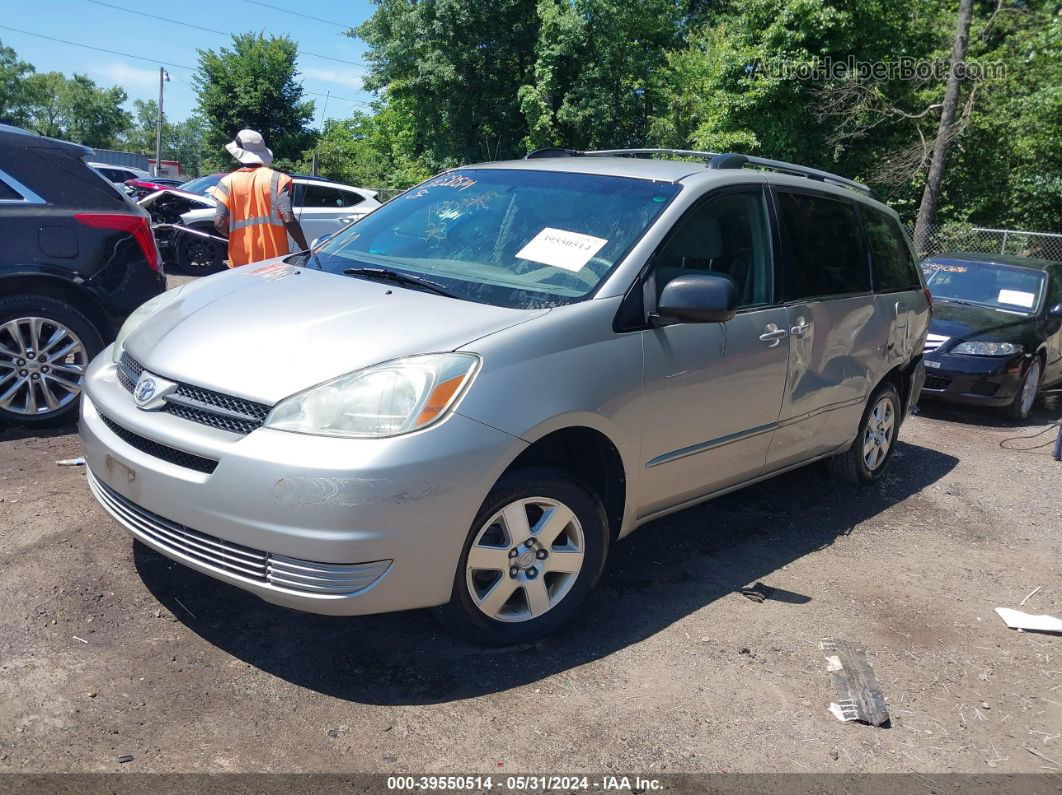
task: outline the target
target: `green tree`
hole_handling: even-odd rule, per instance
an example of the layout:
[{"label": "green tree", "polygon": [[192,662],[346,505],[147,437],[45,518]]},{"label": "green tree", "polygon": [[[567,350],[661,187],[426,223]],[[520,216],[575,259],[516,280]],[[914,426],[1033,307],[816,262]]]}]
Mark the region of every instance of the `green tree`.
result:
[{"label": "green tree", "polygon": [[647,145],[649,120],[658,101],[655,75],[666,62],[667,52],[680,42],[682,3],[675,0],[643,0],[637,4],[621,0],[539,0],[536,7],[539,23],[532,80],[520,87],[518,96],[530,130],[525,142],[528,149],[554,145],[603,148]]},{"label": "green tree", "polygon": [[[163,158],[181,161],[183,173],[189,176],[198,176],[203,170],[210,153],[206,150],[205,137],[205,124],[201,116],[194,113],[185,120],[173,123],[163,118]],[[121,149],[154,157],[155,149],[158,106],[156,100],[133,100],[132,124],[125,135],[121,145]]]},{"label": "green tree", "polygon": [[232,161],[222,147],[242,129],[254,129],[262,134],[278,161],[295,160],[313,143],[314,133],[308,126],[313,116],[314,102],[303,99],[303,90],[296,78],[297,47],[290,38],[248,33],[233,36],[232,47],[215,50],[199,50],[199,68],[194,78],[201,113],[206,123],[206,143],[212,149],[211,166],[228,167]]},{"label": "green tree", "polygon": [[355,31],[370,47],[366,57],[371,65],[365,88],[384,92],[383,123],[401,136],[404,158],[421,161],[429,171],[456,164],[522,155],[527,126],[516,94],[530,76],[538,24],[534,0],[378,0],[378,11]]},{"label": "green tree", "polygon": [[32,65],[19,59],[15,50],[5,46],[0,42],[0,118],[16,124],[22,124],[25,120],[25,79],[35,71]]},{"label": "green tree", "polygon": [[26,126],[39,134],[60,138],[93,147],[108,148],[115,146],[132,121],[130,115],[123,107],[127,99],[125,91],[119,87],[101,88],[87,76],[75,74],[71,79],[57,72],[29,74],[23,81],[23,116]]}]

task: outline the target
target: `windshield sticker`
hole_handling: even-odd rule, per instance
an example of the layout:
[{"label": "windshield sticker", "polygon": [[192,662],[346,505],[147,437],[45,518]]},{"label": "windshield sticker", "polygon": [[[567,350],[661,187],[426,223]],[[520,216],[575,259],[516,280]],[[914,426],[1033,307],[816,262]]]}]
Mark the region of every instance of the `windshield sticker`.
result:
[{"label": "windshield sticker", "polygon": [[1027,308],[1032,308],[1035,301],[1035,293],[1016,290],[1004,289],[1000,289],[997,302]]},{"label": "windshield sticker", "polygon": [[922,265],[923,272],[936,271],[959,273],[965,273],[969,270],[966,266],[935,263],[927,263]]},{"label": "windshield sticker", "polygon": [[541,231],[515,255],[520,258],[572,271],[579,271],[608,241],[604,239],[578,233],[547,227]]}]

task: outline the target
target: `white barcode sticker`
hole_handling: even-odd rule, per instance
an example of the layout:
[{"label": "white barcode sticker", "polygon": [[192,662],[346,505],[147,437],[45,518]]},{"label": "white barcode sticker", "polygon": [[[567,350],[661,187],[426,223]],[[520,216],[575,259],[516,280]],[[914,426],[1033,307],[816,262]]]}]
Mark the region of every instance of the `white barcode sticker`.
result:
[{"label": "white barcode sticker", "polygon": [[547,227],[543,229],[515,255],[520,258],[572,271],[579,271],[609,241],[599,238],[574,232]]}]

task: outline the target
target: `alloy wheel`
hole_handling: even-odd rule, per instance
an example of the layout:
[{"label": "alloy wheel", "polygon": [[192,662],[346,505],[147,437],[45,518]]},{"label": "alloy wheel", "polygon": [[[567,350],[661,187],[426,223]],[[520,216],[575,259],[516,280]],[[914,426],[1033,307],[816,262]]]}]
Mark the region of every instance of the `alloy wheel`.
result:
[{"label": "alloy wheel", "polygon": [[867,419],[863,440],[862,454],[864,463],[869,471],[873,472],[883,464],[893,443],[895,431],[895,412],[892,400],[886,396],[878,400]]},{"label": "alloy wheel", "polygon": [[37,416],[59,411],[78,398],[80,393],[85,369],[88,363],[88,354],[82,340],[71,330],[60,322],[48,318],[25,317],[14,319],[0,326],[0,408],[17,415]]},{"label": "alloy wheel", "polygon": [[1024,416],[1030,413],[1034,405],[1039,388],[1040,376],[1040,363],[1038,359],[1034,359],[1033,363],[1030,366],[1023,384],[1021,400],[1021,414]]},{"label": "alloy wheel", "polygon": [[572,509],[558,501],[543,496],[514,500],[492,516],[478,531],[468,553],[466,569],[466,584],[473,602],[483,614],[498,621],[519,622],[538,618],[560,603],[572,588],[582,568],[585,554],[585,539],[582,526]]}]

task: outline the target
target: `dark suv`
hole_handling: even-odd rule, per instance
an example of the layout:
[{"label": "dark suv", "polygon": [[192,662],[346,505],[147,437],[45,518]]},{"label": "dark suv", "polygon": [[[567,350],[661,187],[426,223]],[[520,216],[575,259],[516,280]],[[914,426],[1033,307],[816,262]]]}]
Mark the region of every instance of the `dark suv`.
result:
[{"label": "dark suv", "polygon": [[0,376],[0,423],[39,425],[75,419],[85,366],[116,334],[123,319],[146,300],[166,289],[164,272],[147,214],[83,161],[92,151],[81,146],[35,135],[0,123]]}]

